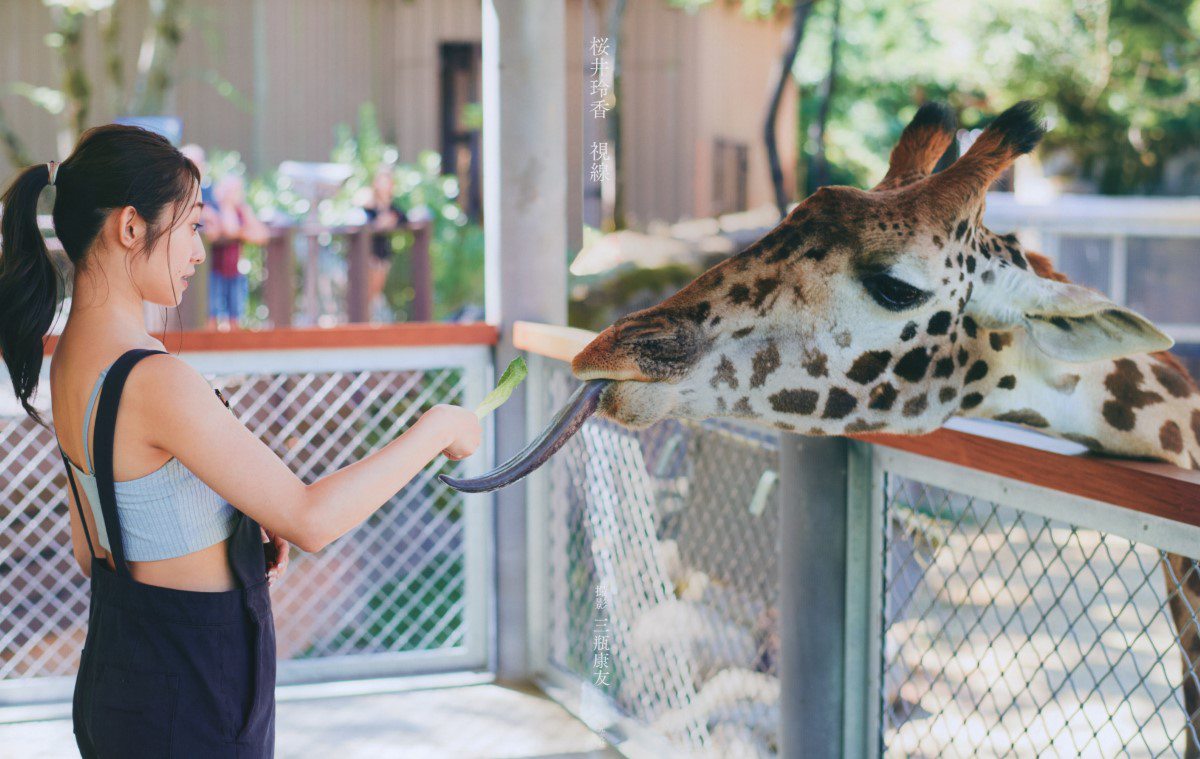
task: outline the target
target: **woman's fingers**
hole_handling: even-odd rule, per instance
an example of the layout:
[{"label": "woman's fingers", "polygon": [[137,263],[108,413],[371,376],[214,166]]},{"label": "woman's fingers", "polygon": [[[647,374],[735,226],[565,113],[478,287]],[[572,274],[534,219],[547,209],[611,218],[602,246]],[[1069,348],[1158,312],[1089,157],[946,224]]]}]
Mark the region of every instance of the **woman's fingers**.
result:
[{"label": "woman's fingers", "polygon": [[290,546],[288,542],[279,536],[271,536],[272,541],[276,552],[276,558],[274,563],[268,570],[268,580],[270,586],[284,574],[288,566],[290,558]]}]

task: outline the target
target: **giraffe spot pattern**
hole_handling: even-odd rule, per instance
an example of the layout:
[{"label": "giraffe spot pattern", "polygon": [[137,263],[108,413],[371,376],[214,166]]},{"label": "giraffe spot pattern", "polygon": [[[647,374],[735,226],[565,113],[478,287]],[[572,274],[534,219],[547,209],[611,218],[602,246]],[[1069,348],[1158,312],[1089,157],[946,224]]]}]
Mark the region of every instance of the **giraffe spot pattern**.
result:
[{"label": "giraffe spot pattern", "polygon": [[977,333],[977,324],[971,316],[968,315],[963,317],[962,321],[962,325],[969,338],[975,339]]},{"label": "giraffe spot pattern", "polygon": [[838,386],[830,389],[822,416],[826,419],[841,419],[850,414],[857,406],[857,398]]},{"label": "giraffe spot pattern", "polygon": [[1153,374],[1160,385],[1171,395],[1176,398],[1184,398],[1189,396],[1196,390],[1185,376],[1172,368],[1156,363],[1151,368]]},{"label": "giraffe spot pattern", "polygon": [[996,385],[1002,389],[1011,390],[1015,388],[1016,384],[1016,376],[1011,374],[1002,376]]},{"label": "giraffe spot pattern", "polygon": [[1124,358],[1114,361],[1114,371],[1106,377],[1104,383],[1106,388],[1113,397],[1102,405],[1102,415],[1111,426],[1119,430],[1126,431],[1132,430],[1136,422],[1136,410],[1155,403],[1162,402],[1163,398],[1160,394],[1140,389],[1144,376],[1134,360]]},{"label": "giraffe spot pattern", "polygon": [[827,361],[827,356],[819,350],[814,349],[806,352],[802,365],[806,372],[812,377],[816,378],[828,376]]},{"label": "giraffe spot pattern", "polygon": [[931,335],[942,335],[947,333],[952,319],[952,314],[948,311],[939,311],[932,316],[929,321],[927,327],[927,333]]},{"label": "giraffe spot pattern", "polygon": [[714,374],[709,383],[713,389],[717,389],[721,383],[725,383],[732,389],[737,389],[739,385],[739,381],[736,375],[736,369],[729,357],[725,355],[722,355]]},{"label": "giraffe spot pattern", "polygon": [[894,371],[895,376],[910,382],[917,382],[923,378],[931,360],[931,355],[923,346],[911,350],[897,361]]},{"label": "giraffe spot pattern", "polygon": [[909,399],[905,402],[902,412],[905,417],[914,417],[919,415],[927,409],[928,405],[928,399],[927,394],[923,393],[919,395]]},{"label": "giraffe spot pattern", "polygon": [[783,413],[789,413],[805,415],[811,414],[815,409],[819,394],[815,391],[802,389],[784,389],[772,395],[768,399],[773,410]]},{"label": "giraffe spot pattern", "polygon": [[954,363],[952,359],[948,357],[937,359],[933,375],[936,378],[949,378],[953,373],[954,367]]},{"label": "giraffe spot pattern", "polygon": [[1032,409],[1026,408],[1002,413],[994,417],[994,420],[1019,424],[1037,428],[1046,428],[1051,425],[1041,414]]},{"label": "giraffe spot pattern", "polygon": [[897,390],[892,384],[885,382],[873,388],[870,394],[868,404],[868,408],[875,410],[887,411],[891,409],[897,397]]},{"label": "giraffe spot pattern", "polygon": [[845,432],[850,434],[876,431],[885,427],[887,423],[884,421],[869,422],[860,418],[852,421],[845,426]]},{"label": "giraffe spot pattern", "polygon": [[953,400],[957,395],[957,390],[951,386],[943,386],[939,392],[939,401],[944,404]]},{"label": "giraffe spot pattern", "polygon": [[887,367],[893,355],[888,351],[870,351],[859,356],[846,374],[848,378],[861,385],[869,384],[879,377]]},{"label": "giraffe spot pattern", "polygon": [[1159,430],[1159,438],[1161,446],[1166,450],[1175,453],[1180,453],[1183,449],[1183,442],[1182,433],[1177,423],[1173,421],[1166,421]]},{"label": "giraffe spot pattern", "polygon": [[903,341],[907,341],[913,338],[917,334],[918,324],[914,321],[910,321],[904,327],[900,335],[900,339]]},{"label": "giraffe spot pattern", "polygon": [[755,308],[761,308],[767,297],[779,287],[780,281],[774,278],[760,278],[755,281],[755,288],[754,299],[752,305]]},{"label": "giraffe spot pattern", "polygon": [[988,365],[986,361],[982,360],[976,360],[969,369],[964,379],[964,384],[968,384],[979,380],[986,376],[988,372]]},{"label": "giraffe spot pattern", "polygon": [[743,396],[733,405],[733,412],[740,416],[750,417],[755,416],[753,409],[750,405],[748,397]]},{"label": "giraffe spot pattern", "polygon": [[757,388],[762,386],[768,376],[780,367],[781,363],[780,351],[772,340],[767,346],[759,350],[752,359],[752,375],[750,381],[750,388]]},{"label": "giraffe spot pattern", "polygon": [[983,401],[983,396],[979,393],[976,392],[965,395],[960,404],[961,409],[971,409],[977,407]]}]

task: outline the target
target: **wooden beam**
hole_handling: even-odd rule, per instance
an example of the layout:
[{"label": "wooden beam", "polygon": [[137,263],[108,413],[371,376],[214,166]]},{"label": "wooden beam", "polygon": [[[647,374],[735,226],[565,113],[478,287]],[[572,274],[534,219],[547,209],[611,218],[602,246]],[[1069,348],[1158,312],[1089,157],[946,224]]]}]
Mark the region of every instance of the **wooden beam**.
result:
[{"label": "wooden beam", "polygon": [[[287,328],[256,331],[248,330],[231,331],[201,330],[153,334],[171,350],[200,351],[253,351],[286,349],[402,346],[406,347],[460,345],[496,345],[499,335],[497,328],[485,323],[405,323],[390,325],[351,324],[324,328],[317,327]],[[46,337],[44,355],[52,354],[58,342],[58,335]]]}]

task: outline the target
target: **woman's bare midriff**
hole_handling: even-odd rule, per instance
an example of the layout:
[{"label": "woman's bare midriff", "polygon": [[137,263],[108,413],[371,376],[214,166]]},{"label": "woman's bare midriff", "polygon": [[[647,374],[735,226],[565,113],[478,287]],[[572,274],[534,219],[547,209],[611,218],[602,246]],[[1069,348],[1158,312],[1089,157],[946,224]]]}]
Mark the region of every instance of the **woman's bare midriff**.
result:
[{"label": "woman's bare midriff", "polygon": [[[140,583],[182,590],[206,592],[219,592],[237,588],[237,582],[228,564],[228,541],[223,541],[207,548],[179,557],[155,561],[127,561],[133,579]],[[112,569],[111,556],[104,559]]]}]

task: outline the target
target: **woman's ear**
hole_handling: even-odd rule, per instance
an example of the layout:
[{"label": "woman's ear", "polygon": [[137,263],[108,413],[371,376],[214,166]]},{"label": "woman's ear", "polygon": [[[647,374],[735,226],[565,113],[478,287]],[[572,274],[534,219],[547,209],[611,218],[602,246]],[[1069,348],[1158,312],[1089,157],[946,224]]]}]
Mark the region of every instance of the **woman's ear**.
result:
[{"label": "woman's ear", "polygon": [[115,212],[117,226],[116,237],[122,246],[128,248],[135,248],[144,237],[145,233],[145,225],[144,221],[133,206],[125,206]]},{"label": "woman's ear", "polygon": [[966,309],[984,328],[1002,330],[1024,328],[1039,349],[1050,356],[1069,362],[1085,362],[1170,349],[1175,342],[1143,316],[1113,302],[1097,291],[1079,285],[1055,281],[1008,264],[998,259],[993,259],[981,272]]}]

